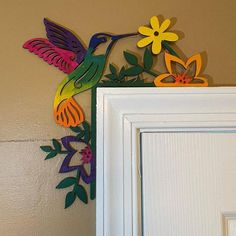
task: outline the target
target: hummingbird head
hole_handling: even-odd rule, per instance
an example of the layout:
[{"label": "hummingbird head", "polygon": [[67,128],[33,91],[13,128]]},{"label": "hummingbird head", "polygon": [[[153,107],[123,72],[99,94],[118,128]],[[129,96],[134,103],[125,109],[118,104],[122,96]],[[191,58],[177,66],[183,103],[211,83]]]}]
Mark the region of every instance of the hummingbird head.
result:
[{"label": "hummingbird head", "polygon": [[109,47],[108,45],[107,51],[109,51],[115,42],[122,38],[128,37],[131,36],[137,35],[137,33],[125,34],[118,35],[114,35],[106,33],[97,33],[92,36],[89,44],[89,48],[92,48],[94,50],[101,44],[103,43],[110,42]]}]

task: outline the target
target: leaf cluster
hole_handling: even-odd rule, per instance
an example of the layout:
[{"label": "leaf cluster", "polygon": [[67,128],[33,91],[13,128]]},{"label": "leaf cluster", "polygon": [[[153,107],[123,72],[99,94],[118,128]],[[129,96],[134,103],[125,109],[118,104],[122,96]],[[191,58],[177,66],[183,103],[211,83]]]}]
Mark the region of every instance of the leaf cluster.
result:
[{"label": "leaf cluster", "polygon": [[56,139],[52,139],[53,148],[52,146],[40,146],[41,150],[47,153],[45,160],[51,159],[52,158],[59,154],[66,153],[68,152],[66,151],[62,151],[61,143],[57,140]]},{"label": "leaf cluster", "polygon": [[76,138],[81,140],[88,144],[91,138],[91,134],[90,130],[91,132],[90,124],[86,121],[84,121],[81,125],[81,126],[74,127],[70,127],[71,130],[76,133]]},{"label": "leaf cluster", "polygon": [[[144,72],[149,73],[153,65],[153,56],[151,52],[147,47],[144,53],[142,62],[139,62],[139,61],[138,57],[134,54],[127,51],[124,51],[124,57],[126,61],[126,62],[131,66],[127,68],[123,65],[120,70],[112,64],[109,65],[110,72],[111,73],[104,76],[108,78],[108,80],[103,80],[103,83],[109,82],[120,83],[130,83],[140,81],[141,79],[140,75]],[[125,79],[128,77],[136,77],[130,80]]]},{"label": "leaf cluster", "polygon": [[83,202],[86,204],[88,203],[88,196],[86,191],[84,187],[80,184],[79,183],[79,178],[81,177],[75,178],[77,177],[67,177],[61,181],[56,187],[58,189],[64,189],[73,186],[73,190],[68,192],[66,195],[65,202],[65,208],[67,208],[71,206],[73,204],[77,197]]}]

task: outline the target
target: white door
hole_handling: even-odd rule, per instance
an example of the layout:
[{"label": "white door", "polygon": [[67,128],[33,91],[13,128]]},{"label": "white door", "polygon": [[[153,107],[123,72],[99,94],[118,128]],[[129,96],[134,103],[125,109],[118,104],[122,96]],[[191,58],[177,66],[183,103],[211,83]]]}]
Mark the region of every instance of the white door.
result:
[{"label": "white door", "polygon": [[231,88],[102,88],[98,89],[97,104],[97,191],[96,214],[96,236],[236,236],[236,87]]},{"label": "white door", "polygon": [[[141,144],[142,148],[142,182],[143,190],[142,194],[143,208],[143,235],[148,236],[219,236],[225,235],[236,236],[236,133],[224,131],[215,132],[205,131],[193,131],[177,132],[179,131],[165,132],[142,133],[142,140]],[[222,224],[231,215],[230,225],[225,225],[229,232],[222,234],[223,229]],[[234,215],[235,221],[232,220]]]}]

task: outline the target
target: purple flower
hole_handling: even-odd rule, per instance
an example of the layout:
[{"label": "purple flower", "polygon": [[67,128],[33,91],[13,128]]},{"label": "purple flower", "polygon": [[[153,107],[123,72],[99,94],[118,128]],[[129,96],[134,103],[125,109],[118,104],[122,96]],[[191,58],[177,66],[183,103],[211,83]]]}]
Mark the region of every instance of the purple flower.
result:
[{"label": "purple flower", "polygon": [[[90,145],[86,143],[82,140],[77,138],[74,136],[66,136],[61,139],[62,144],[64,147],[68,152],[63,162],[59,171],[59,173],[64,173],[76,170],[80,170],[80,175],[82,179],[86,184],[90,184],[94,179],[95,181],[96,172],[95,159],[92,153],[92,151]],[[81,155],[81,159],[82,163],[79,165],[70,165],[71,160],[72,158],[77,152]],[[86,147],[80,150],[78,150],[74,149],[71,145],[72,142],[76,142],[81,144],[86,145]],[[90,174],[89,176],[87,172],[85,169],[84,164],[90,164]]]}]

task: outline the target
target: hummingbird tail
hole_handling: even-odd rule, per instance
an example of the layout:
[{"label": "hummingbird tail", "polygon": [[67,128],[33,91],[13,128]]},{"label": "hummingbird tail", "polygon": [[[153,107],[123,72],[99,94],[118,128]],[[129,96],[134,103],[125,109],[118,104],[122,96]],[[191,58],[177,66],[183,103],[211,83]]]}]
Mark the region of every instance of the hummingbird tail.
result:
[{"label": "hummingbird tail", "polygon": [[56,121],[56,123],[65,127],[75,127],[81,124],[84,120],[84,114],[82,109],[77,103],[72,96],[62,102],[55,108],[54,113],[54,117]]}]

